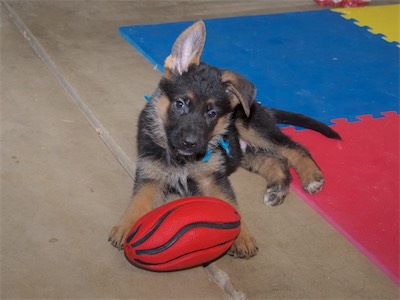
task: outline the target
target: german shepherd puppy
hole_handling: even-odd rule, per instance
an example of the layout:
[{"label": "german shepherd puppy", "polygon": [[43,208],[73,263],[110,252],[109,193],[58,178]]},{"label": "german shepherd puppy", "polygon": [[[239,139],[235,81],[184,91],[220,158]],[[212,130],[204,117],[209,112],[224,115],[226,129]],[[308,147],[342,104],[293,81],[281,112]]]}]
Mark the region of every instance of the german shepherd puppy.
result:
[{"label": "german shepherd puppy", "polygon": [[[184,197],[194,195],[202,195],[224,199],[237,207],[237,203],[228,176],[240,167],[263,176],[266,180],[266,190],[263,199],[266,205],[273,206],[281,204],[287,194],[291,178],[288,168],[293,167],[299,175],[304,189],[310,193],[316,193],[321,189],[324,181],[321,171],[305,148],[292,140],[277,127],[277,123],[291,124],[315,130],[330,138],[340,139],[339,135],[326,125],[303,115],[267,108],[255,101],[255,86],[241,75],[228,70],[222,70],[204,63],[200,59],[205,41],[205,24],[200,20],[184,31],[174,43],[171,54],[165,60],[165,72],[157,88],[140,115],[137,139],[138,153],[135,185],[131,203],[118,225],[112,228],[109,240],[115,247],[121,248],[128,232],[135,222],[154,207],[163,204],[171,193]],[[249,258],[257,253],[258,247],[243,221],[241,231],[228,253],[234,257]]]}]

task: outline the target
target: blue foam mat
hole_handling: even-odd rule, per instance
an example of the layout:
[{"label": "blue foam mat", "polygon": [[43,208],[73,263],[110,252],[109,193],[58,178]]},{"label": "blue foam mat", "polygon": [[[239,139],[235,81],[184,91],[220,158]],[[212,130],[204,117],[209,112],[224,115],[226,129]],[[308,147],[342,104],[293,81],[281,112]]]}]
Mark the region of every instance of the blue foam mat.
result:
[{"label": "blue foam mat", "polygon": [[[357,121],[356,116],[367,114],[379,117],[381,111],[399,111],[399,49],[396,44],[383,41],[380,37],[369,33],[366,28],[361,28],[342,18],[339,14],[327,10],[321,11],[238,17],[206,20],[207,38],[202,60],[212,65],[237,71],[251,80],[257,87],[257,99],[267,106],[303,113],[330,124],[333,118],[346,118],[350,121]],[[168,55],[176,37],[193,22],[174,23],[151,25],[125,26],[119,29],[121,35],[141,52],[162,72],[164,59]]]}]

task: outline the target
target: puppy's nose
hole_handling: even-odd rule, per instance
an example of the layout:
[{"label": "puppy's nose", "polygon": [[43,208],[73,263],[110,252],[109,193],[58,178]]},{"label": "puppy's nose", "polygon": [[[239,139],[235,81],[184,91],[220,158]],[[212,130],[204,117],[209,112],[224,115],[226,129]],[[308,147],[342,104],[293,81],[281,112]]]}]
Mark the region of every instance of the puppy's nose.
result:
[{"label": "puppy's nose", "polygon": [[192,135],[189,135],[185,137],[184,136],[182,142],[185,147],[189,149],[190,148],[194,148],[196,145],[197,140],[196,137]]}]

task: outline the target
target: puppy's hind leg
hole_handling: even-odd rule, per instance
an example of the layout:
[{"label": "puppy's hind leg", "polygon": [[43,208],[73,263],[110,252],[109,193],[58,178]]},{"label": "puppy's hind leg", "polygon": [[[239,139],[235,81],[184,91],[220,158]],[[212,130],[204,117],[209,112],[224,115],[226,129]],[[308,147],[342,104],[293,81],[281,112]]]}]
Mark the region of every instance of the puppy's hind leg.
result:
[{"label": "puppy's hind leg", "polygon": [[298,144],[294,144],[281,147],[281,151],[288,159],[290,165],[294,167],[296,171],[299,175],[302,185],[303,189],[310,194],[314,194],[318,192],[322,189],[324,182],[324,178],[322,172],[318,166],[315,162],[310,154],[305,148]]},{"label": "puppy's hind leg", "polygon": [[291,176],[289,170],[288,161],[283,157],[265,151],[255,152],[248,148],[241,162],[241,167],[262,176],[267,182],[266,190],[264,196],[264,203],[268,206],[275,206],[282,204],[289,191],[289,185],[291,180]]},{"label": "puppy's hind leg", "polygon": [[296,171],[300,178],[303,189],[307,192],[311,194],[319,192],[322,188],[324,182],[324,178],[322,173],[320,169],[316,163],[307,149],[287,136],[277,128],[270,131],[270,136],[275,145],[276,149],[288,160],[289,167],[293,167]]}]

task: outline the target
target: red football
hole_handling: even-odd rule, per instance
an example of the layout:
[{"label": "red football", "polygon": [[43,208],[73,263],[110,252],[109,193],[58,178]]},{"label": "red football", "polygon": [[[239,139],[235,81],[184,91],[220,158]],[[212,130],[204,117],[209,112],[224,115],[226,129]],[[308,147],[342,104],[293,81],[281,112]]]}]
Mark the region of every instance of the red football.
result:
[{"label": "red football", "polygon": [[139,219],[129,233],[124,244],[124,252],[127,259],[136,266],[153,271],[171,271],[190,268],[210,262],[221,256],[230,248],[240,231],[240,216],[233,206],[222,200],[214,198],[197,196],[173,201],[153,210]]}]

